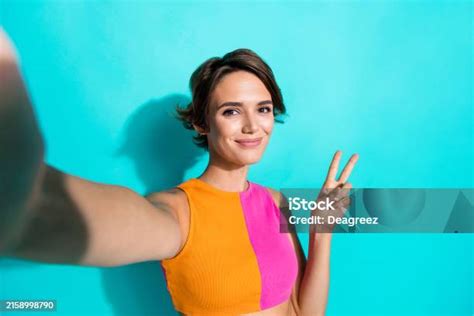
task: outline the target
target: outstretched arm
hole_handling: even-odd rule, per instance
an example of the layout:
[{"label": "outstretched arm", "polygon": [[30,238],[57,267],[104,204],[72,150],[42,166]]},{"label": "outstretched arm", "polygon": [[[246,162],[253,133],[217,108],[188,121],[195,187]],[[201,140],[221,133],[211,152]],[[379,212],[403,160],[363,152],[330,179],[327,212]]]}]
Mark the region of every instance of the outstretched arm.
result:
[{"label": "outstretched arm", "polygon": [[43,163],[44,144],[25,86],[22,80],[13,46],[4,32],[0,29],[0,213],[0,255],[49,262],[101,266],[112,266],[150,260],[159,260],[174,256],[180,247],[181,237],[178,222],[173,210],[178,204],[176,195],[164,193],[159,195],[159,203],[152,203],[127,188],[97,183],[64,173]]},{"label": "outstretched arm", "polygon": [[20,223],[24,222],[26,211],[31,205],[35,189],[36,191],[43,176],[42,164],[44,145],[32,108],[18,68],[16,53],[6,34],[0,28],[0,177],[0,250],[5,248],[12,243],[12,239],[17,238],[19,233]]}]

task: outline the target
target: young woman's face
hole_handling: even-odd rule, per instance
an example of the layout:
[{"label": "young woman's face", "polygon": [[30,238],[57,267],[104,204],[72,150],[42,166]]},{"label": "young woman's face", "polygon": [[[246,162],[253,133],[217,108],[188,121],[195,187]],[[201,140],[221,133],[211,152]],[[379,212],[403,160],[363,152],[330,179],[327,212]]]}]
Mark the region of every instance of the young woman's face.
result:
[{"label": "young woman's face", "polygon": [[247,165],[255,163],[260,159],[269,141],[274,125],[273,105],[271,95],[259,78],[251,73],[243,71],[235,71],[223,77],[214,90],[209,107],[209,129],[207,134],[210,154],[212,158],[225,161],[237,166]]}]

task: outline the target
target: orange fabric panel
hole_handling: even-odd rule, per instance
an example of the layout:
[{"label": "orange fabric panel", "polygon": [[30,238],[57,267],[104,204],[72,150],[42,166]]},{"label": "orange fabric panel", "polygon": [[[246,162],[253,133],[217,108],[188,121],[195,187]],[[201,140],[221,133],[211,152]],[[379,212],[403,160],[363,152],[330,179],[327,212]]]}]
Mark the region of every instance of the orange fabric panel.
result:
[{"label": "orange fabric panel", "polygon": [[191,179],[179,186],[187,195],[190,208],[190,222],[188,238],[182,250],[175,257],[161,262],[165,272],[169,291],[176,309],[184,313],[194,315],[228,315],[252,312],[260,310],[261,282],[257,259],[248,236],[244,215],[238,193],[214,191],[203,185],[199,180]]}]

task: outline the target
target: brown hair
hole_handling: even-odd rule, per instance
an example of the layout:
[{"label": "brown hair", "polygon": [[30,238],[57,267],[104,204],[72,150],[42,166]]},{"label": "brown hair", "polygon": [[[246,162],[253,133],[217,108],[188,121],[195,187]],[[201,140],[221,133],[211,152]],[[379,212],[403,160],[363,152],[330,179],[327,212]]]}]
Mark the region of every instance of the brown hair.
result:
[{"label": "brown hair", "polygon": [[[275,119],[278,124],[284,122],[276,117],[285,114],[286,110],[281,92],[274,77],[273,72],[263,59],[250,49],[238,49],[224,55],[222,58],[218,57],[214,57],[207,60],[198,67],[193,73],[190,79],[189,84],[192,95],[192,100],[185,108],[176,107],[178,119],[182,121],[185,128],[193,130],[193,124],[205,130],[208,129],[207,117],[211,96],[214,89],[222,78],[226,75],[236,71],[243,70],[251,73],[257,76],[263,83],[271,94]],[[198,134],[193,137],[196,145],[207,149],[208,145],[207,136]]]}]

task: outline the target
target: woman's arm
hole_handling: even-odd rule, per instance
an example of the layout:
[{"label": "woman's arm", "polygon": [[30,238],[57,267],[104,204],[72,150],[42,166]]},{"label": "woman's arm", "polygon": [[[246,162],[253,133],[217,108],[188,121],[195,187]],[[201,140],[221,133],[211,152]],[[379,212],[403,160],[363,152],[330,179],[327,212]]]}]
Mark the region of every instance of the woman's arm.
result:
[{"label": "woman's arm", "polygon": [[43,156],[44,147],[37,123],[18,69],[16,54],[5,33],[0,29],[0,250],[5,248],[11,243],[11,239],[18,236],[18,226],[25,215],[23,210],[27,208],[32,197],[34,189],[42,176],[41,164]]},{"label": "woman's arm", "polygon": [[45,173],[36,198],[27,212],[27,216],[22,223],[23,227],[19,239],[3,254],[20,258],[45,262],[75,264],[91,266],[114,266],[150,260],[159,260],[172,257],[176,254],[181,243],[181,236],[177,219],[174,215],[172,208],[178,205],[177,196],[167,192],[160,192],[161,202],[154,205],[133,191],[123,187],[97,183],[66,174],[47,165]]},{"label": "woman's arm", "polygon": [[5,33],[0,28],[0,195],[0,255],[49,262],[101,266],[111,266],[149,260],[158,260],[175,256],[181,244],[181,237],[177,218],[174,214],[174,208],[179,206],[183,198],[178,195],[165,192],[158,194],[153,203],[124,187],[100,184],[67,174],[43,163],[43,141],[19,71],[14,50]]},{"label": "woman's arm", "polygon": [[327,304],[328,296],[330,273],[331,233],[324,233],[322,234],[311,234],[309,242],[308,255],[305,272],[301,282],[298,300],[300,315],[312,315],[316,316],[325,314]]},{"label": "woman's arm", "polygon": [[[325,314],[327,304],[330,279],[330,257],[333,226],[326,222],[323,224],[319,224],[315,227],[310,227],[310,237],[308,249],[308,258],[305,271],[300,288],[299,299],[300,315],[311,315],[316,316]],[[339,217],[343,216],[350,202],[348,194],[353,185],[345,181],[347,181],[358,159],[358,154],[352,155],[349,161],[342,171],[340,177],[336,180],[340,159],[343,152],[337,151],[334,156],[329,169],[327,177],[325,181],[321,195],[323,197],[329,197],[336,202],[334,211],[322,211],[325,219],[330,215]]]}]

